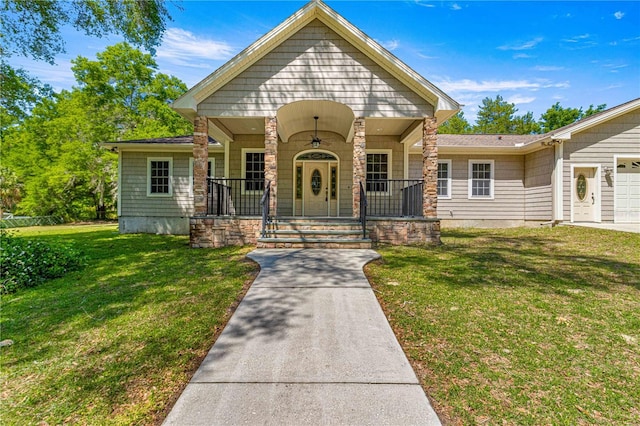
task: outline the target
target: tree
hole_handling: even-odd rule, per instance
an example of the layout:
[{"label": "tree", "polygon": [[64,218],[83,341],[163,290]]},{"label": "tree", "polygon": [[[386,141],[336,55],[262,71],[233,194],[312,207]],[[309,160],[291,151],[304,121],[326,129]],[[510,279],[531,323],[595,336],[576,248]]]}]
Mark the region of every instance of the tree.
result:
[{"label": "tree", "polygon": [[0,47],[0,56],[8,56],[18,54],[54,64],[55,54],[64,53],[65,45],[60,33],[62,27],[69,24],[88,35],[100,37],[109,34],[121,34],[124,39],[153,53],[154,47],[159,44],[166,25],[166,21],[171,19],[163,0],[76,0],[72,1],[60,0],[3,0],[0,4],[0,13],[3,17],[0,23],[4,47]]},{"label": "tree", "polygon": [[484,99],[479,107],[478,117],[474,129],[475,133],[488,134],[508,134],[513,133],[514,127],[514,116],[517,111],[514,104],[504,101],[500,95],[497,95],[495,100],[488,97]]},{"label": "tree", "polygon": [[533,112],[528,112],[524,115],[520,116],[516,116],[514,119],[513,133],[518,134],[536,134],[540,133],[541,128],[539,123],[533,118]]},{"label": "tree", "polygon": [[438,133],[445,134],[463,134],[470,133],[472,129],[471,124],[465,119],[463,110],[458,112],[458,113],[450,118],[445,122],[438,128]]},{"label": "tree", "polygon": [[591,104],[586,112],[581,108],[563,108],[558,101],[557,103],[540,116],[540,124],[543,132],[548,132],[565,126],[602,111],[606,109],[606,104],[602,104],[595,107]]},{"label": "tree", "polygon": [[13,211],[17,203],[21,200],[22,194],[22,185],[19,183],[17,175],[9,168],[2,166],[0,169],[0,219],[5,211]]},{"label": "tree", "polygon": [[52,93],[51,87],[47,85],[42,85],[40,81],[30,76],[22,69],[15,69],[10,66],[4,61],[0,61],[0,85],[2,93],[0,97],[0,138],[2,138],[6,131],[27,116],[34,105],[44,97],[51,97]]},{"label": "tree", "polygon": [[169,136],[192,133],[192,125],[169,107],[168,100],[176,98],[186,91],[186,85],[176,78],[156,72],[157,65],[151,56],[131,47],[128,43],[120,43],[99,53],[94,61],[79,56],[74,62],[73,71],[79,84],[70,91],[64,91],[36,104],[28,117],[19,124],[3,142],[3,163],[11,167],[24,185],[24,197],[18,208],[24,213],[38,215],[56,214],[68,220],[93,218],[108,209],[113,210],[115,203],[117,156],[101,147],[100,142],[124,139]]}]

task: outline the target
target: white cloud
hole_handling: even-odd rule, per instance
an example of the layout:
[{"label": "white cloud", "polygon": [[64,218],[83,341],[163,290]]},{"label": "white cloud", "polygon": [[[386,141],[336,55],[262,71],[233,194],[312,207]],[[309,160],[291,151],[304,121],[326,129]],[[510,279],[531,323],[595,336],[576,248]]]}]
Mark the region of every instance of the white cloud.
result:
[{"label": "white cloud", "polygon": [[388,50],[391,51],[392,51],[398,48],[400,44],[399,41],[394,39],[395,40],[384,41],[380,41],[379,43]]},{"label": "white cloud", "polygon": [[557,71],[561,71],[565,69],[564,67],[560,66],[538,66],[534,67],[534,70],[539,71],[546,72]]},{"label": "white cloud", "polygon": [[534,58],[535,56],[523,53],[519,53],[514,55],[513,54],[513,59],[527,59]]},{"label": "white cloud", "polygon": [[565,39],[563,39],[564,42],[573,43],[577,43],[579,42],[590,38],[590,34],[586,33],[588,34],[584,34],[580,35]]},{"label": "white cloud", "polygon": [[614,13],[614,17],[618,20],[622,19],[625,15],[625,13],[621,11],[618,11]]},{"label": "white cloud", "polygon": [[424,7],[430,8],[434,8],[436,7],[435,5],[430,3],[426,3],[421,0],[416,0],[415,3],[417,5]]},{"label": "white cloud", "polygon": [[531,103],[535,101],[537,99],[534,97],[528,97],[520,95],[514,95],[507,99],[507,103],[512,103],[518,105]]},{"label": "white cloud", "polygon": [[517,50],[515,51],[524,50],[528,50],[533,48],[541,42],[543,41],[543,37],[538,37],[531,40],[523,42],[520,42],[512,44],[508,44],[498,47],[499,50]]},{"label": "white cloud", "polygon": [[451,9],[454,10],[461,10],[462,8],[461,6],[456,3],[454,3],[451,5]]},{"label": "white cloud", "polygon": [[462,79],[464,80],[454,81],[446,80],[436,83],[437,86],[446,92],[490,92],[509,91],[527,89],[532,90],[536,90],[544,86],[541,83],[524,80],[498,80],[476,81],[468,79]]},{"label": "white cloud", "polygon": [[200,62],[203,60],[225,60],[231,58],[234,49],[227,43],[222,41],[217,41],[197,36],[191,32],[178,28],[168,28],[164,34],[161,46],[157,50],[157,57],[178,65],[194,67],[210,66]]}]

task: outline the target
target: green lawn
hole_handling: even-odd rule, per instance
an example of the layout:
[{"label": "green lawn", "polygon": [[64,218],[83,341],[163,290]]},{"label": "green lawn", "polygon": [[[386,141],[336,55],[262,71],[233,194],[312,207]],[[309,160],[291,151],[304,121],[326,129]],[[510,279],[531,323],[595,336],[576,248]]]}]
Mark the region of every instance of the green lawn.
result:
[{"label": "green lawn", "polygon": [[[441,247],[382,247],[383,260],[366,268],[392,325],[440,416],[451,424],[640,424],[640,235],[566,227],[556,228],[493,230],[447,230]],[[2,406],[0,424],[151,424],[160,422],[216,337],[229,312],[258,268],[243,259],[251,247],[214,250],[189,250],[186,237],[143,235],[119,235],[114,225],[23,228],[17,235],[72,245],[86,255],[89,265],[83,270],[15,294],[2,296],[1,339],[13,339],[14,345],[1,348]]]},{"label": "green lawn", "polygon": [[640,424],[640,235],[582,228],[553,228],[493,230],[448,230],[443,233],[443,245],[439,247],[386,247],[379,249],[384,259],[368,266],[367,273],[399,339],[440,416],[451,424]]},{"label": "green lawn", "polygon": [[188,248],[188,238],[150,235],[119,235],[115,225],[63,226],[22,229],[16,233],[27,238],[73,245],[87,257],[88,266],[83,270],[15,294],[2,296],[1,339],[13,339],[14,345],[1,348],[2,405],[0,424],[152,424],[160,421],[211,345],[234,305],[258,268],[243,259],[249,248],[231,248],[216,250],[193,250]]}]

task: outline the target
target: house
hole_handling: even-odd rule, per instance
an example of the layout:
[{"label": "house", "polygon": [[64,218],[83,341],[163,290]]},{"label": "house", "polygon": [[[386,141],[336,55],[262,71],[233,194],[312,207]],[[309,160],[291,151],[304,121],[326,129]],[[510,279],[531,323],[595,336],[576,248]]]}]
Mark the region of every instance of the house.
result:
[{"label": "house", "polygon": [[534,223],[572,221],[640,221],[640,98],[545,135],[437,135],[437,127],[458,111],[461,106],[323,3],[314,0],[174,101],[172,108],[194,123],[194,135],[180,137],[104,144],[119,152],[118,218],[121,232],[141,232],[190,234],[192,247],[211,247],[232,244],[257,244],[263,247],[367,247],[374,241],[402,244],[440,241],[440,226],[513,226]]}]

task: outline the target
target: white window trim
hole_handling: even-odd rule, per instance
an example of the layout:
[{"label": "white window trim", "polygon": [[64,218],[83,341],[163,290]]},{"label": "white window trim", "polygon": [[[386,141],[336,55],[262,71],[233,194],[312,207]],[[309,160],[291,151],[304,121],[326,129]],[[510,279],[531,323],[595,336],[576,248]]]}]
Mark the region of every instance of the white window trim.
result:
[{"label": "white window trim", "polygon": [[[146,186],[147,197],[156,197],[165,198],[173,196],[173,157],[147,157],[147,188]],[[165,194],[163,193],[151,193],[151,161],[169,161],[169,192]]]},{"label": "white window trim", "polygon": [[[392,171],[393,173],[393,160],[392,156],[393,150],[389,149],[365,149],[365,184],[366,186],[367,166],[366,156],[369,154],[387,154],[388,168],[387,176],[387,180],[392,180],[393,178]],[[387,191],[366,191],[367,194],[391,195],[391,185],[388,184]]]},{"label": "white window trim", "polygon": [[[495,161],[486,159],[468,159],[468,199],[479,200],[493,200],[495,196],[494,184],[495,182]],[[472,195],[472,184],[473,180],[472,175],[472,169],[474,164],[491,164],[490,187],[490,196],[476,196]]]},{"label": "white window trim", "polygon": [[[189,163],[189,192],[190,196],[193,196],[193,176],[194,162],[194,158],[190,156]],[[210,166],[213,176],[207,176],[210,177],[215,177],[215,158],[209,157],[208,159],[208,163]]]},{"label": "white window trim", "polygon": [[[241,148],[241,178],[246,180],[246,153],[265,153],[265,148]],[[254,194],[261,193],[264,191],[256,190],[251,190],[249,191],[245,190],[245,186],[244,183],[241,187],[241,194]]]},{"label": "white window trim", "polygon": [[442,195],[438,195],[438,199],[445,199],[447,200],[452,199],[452,160],[450,159],[444,159],[442,160],[438,160],[438,164],[447,164],[448,166],[447,182],[448,194],[444,196]]}]

